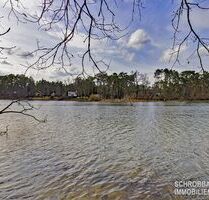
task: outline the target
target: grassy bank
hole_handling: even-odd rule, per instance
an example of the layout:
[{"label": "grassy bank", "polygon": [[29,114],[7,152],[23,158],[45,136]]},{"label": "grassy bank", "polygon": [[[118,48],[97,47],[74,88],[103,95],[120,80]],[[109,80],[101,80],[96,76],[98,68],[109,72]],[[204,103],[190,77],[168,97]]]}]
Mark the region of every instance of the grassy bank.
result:
[{"label": "grassy bank", "polygon": [[[99,98],[85,97],[72,98],[62,97],[57,97],[45,96],[43,97],[39,97],[21,98],[20,100],[39,101],[65,101],[84,102],[94,102],[107,103],[124,104],[128,103],[130,104],[138,102],[169,102],[173,101],[182,102],[209,102],[209,99],[149,99],[131,98],[113,99],[105,99]],[[13,100],[17,98],[15,98],[0,98],[0,100]]]},{"label": "grassy bank", "polygon": [[[124,104],[128,103],[130,104],[140,102],[168,102],[172,101],[185,102],[185,101],[190,102],[209,102],[209,99],[147,99],[131,98],[113,99],[106,99],[98,98],[100,99],[88,97],[69,98],[59,97],[54,97],[46,96],[44,97],[33,97],[21,99],[22,100],[39,101],[66,101],[83,102],[92,102],[109,103],[116,103],[120,104],[124,103]],[[13,100],[11,99],[1,99],[4,100]]]}]

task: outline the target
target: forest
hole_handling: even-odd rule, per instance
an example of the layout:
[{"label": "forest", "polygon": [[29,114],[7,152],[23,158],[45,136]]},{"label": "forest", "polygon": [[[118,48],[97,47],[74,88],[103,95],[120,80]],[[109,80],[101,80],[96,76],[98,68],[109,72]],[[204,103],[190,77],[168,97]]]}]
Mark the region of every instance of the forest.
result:
[{"label": "forest", "polygon": [[126,72],[108,74],[106,73],[99,73],[93,76],[83,77],[77,77],[70,83],[64,83],[60,81],[54,82],[43,80],[36,81],[31,77],[27,77],[24,75],[14,75],[12,74],[4,76],[0,76],[0,99],[31,99],[35,97],[48,97],[52,98],[57,97],[61,99],[68,98],[68,91],[76,93],[77,98],[90,100],[117,99],[149,100],[209,100],[209,72],[203,71],[205,72],[185,71],[179,72],[175,70],[164,68],[166,69],[157,69],[154,73],[154,83],[150,83],[147,74],[143,74],[138,72],[124,73]]}]

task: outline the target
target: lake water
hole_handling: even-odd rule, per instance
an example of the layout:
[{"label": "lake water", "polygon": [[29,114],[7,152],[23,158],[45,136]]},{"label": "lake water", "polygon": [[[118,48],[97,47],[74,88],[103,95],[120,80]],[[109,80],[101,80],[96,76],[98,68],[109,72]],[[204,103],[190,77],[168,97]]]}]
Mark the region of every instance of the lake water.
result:
[{"label": "lake water", "polygon": [[[154,199],[185,199],[174,195],[174,181],[179,180],[202,180],[209,181],[209,103],[164,102],[154,102],[136,103],[132,106],[128,105],[117,105],[95,103],[61,102],[52,101],[48,102],[32,102],[39,110],[32,112],[41,119],[47,116],[47,123],[39,124],[30,118],[19,115],[0,115],[0,126],[2,130],[9,124],[9,133],[0,137],[0,200],[10,199],[19,200],[25,199],[40,200],[84,200],[103,200]],[[0,101],[1,106],[9,102]]]}]

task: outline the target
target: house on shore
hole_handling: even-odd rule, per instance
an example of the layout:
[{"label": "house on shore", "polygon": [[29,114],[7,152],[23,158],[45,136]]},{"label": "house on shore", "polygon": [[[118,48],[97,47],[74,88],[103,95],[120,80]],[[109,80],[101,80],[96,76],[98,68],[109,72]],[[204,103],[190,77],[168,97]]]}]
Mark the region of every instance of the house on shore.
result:
[{"label": "house on shore", "polygon": [[77,92],[73,91],[67,91],[67,97],[71,98],[75,98],[78,97]]}]

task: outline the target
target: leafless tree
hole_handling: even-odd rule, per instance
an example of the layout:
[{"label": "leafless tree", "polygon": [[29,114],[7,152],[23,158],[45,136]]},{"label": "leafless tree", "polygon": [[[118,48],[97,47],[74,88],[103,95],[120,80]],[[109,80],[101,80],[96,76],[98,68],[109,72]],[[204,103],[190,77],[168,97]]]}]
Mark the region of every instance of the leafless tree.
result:
[{"label": "leafless tree", "polygon": [[[7,50],[7,51],[12,49],[16,47],[14,46],[10,47],[6,46],[7,47],[3,46],[0,46],[0,59],[6,59],[8,58],[2,55],[4,55],[4,51]],[[7,34],[11,29],[12,28],[8,28],[7,30],[2,32],[1,34],[0,32],[0,37],[1,37]],[[3,17],[0,18],[1,20],[2,18]]]},{"label": "leafless tree", "polygon": [[[100,66],[104,65],[108,67],[107,63],[100,59],[98,60],[92,52],[92,40],[101,40],[105,39],[116,40],[124,36],[128,31],[129,26],[134,19],[136,14],[140,19],[142,6],[146,4],[146,0],[129,0],[133,7],[130,11],[132,15],[130,22],[126,27],[121,28],[121,26],[117,20],[119,18],[118,5],[125,2],[122,0],[54,0],[41,0],[39,8],[36,14],[31,15],[24,6],[21,0],[6,0],[6,4],[10,6],[10,10],[9,15],[13,15],[19,21],[24,21],[24,20],[39,24],[41,28],[48,32],[53,31],[56,27],[61,27],[61,35],[58,42],[52,46],[43,46],[37,41],[37,49],[30,53],[33,54],[37,54],[37,59],[32,63],[28,65],[27,70],[31,68],[38,69],[45,69],[54,65],[60,65],[65,71],[70,66],[74,55],[69,46],[69,45],[78,32],[85,34],[84,43],[86,43],[86,49],[81,56],[81,61],[84,74],[85,70],[85,59],[90,62],[101,72]],[[196,54],[203,72],[204,68],[200,50],[204,49],[209,53],[208,43],[209,39],[201,36],[199,32],[195,29],[191,19],[191,16],[194,9],[198,9],[204,11],[209,9],[206,0],[198,0],[194,1],[188,0],[180,0],[177,4],[177,8],[174,10],[174,14],[171,22],[174,29],[173,49],[174,51],[175,60],[174,64],[179,63],[179,58],[183,45],[191,42],[196,45],[195,51],[191,54]],[[187,26],[183,31],[184,37],[178,35],[182,34],[180,25],[184,19],[185,17]],[[173,0],[170,3],[176,4]]]},{"label": "leafless tree", "polygon": [[[178,7],[174,13],[174,15],[172,19],[172,25],[174,29],[173,46],[174,53],[175,59],[174,66],[176,63],[180,63],[179,57],[182,49],[183,45],[191,43],[194,47],[194,49],[192,53],[188,58],[188,63],[190,62],[189,59],[196,54],[199,60],[199,63],[201,68],[204,73],[204,67],[201,53],[201,49],[202,50],[206,51],[209,55],[209,37],[204,37],[200,34],[198,30],[195,29],[195,26],[192,21],[192,13],[194,10],[203,11],[208,11],[209,13],[209,8],[208,1],[206,0],[201,1],[199,0],[193,1],[185,0],[181,0]],[[186,27],[182,32],[181,29],[181,24],[183,20],[184,18],[186,21]],[[182,37],[178,37],[179,33],[185,35]]]},{"label": "leafless tree", "polygon": [[[34,109],[34,106],[33,106],[28,102],[27,101],[13,100],[5,107],[0,110],[0,115],[5,114],[11,114],[9,113],[25,115],[26,116],[31,117],[35,120],[39,122],[43,122],[46,120],[41,120],[37,118],[33,115],[29,114],[28,111],[30,111]],[[0,46],[0,59],[7,59],[3,54],[6,49],[7,51],[12,49],[16,47],[14,46],[10,47],[6,46]],[[12,28],[8,28],[7,30],[1,33],[0,32],[0,37],[1,37],[7,34],[11,29]],[[0,131],[0,136],[4,135],[8,133],[8,127],[7,125],[5,131]],[[18,107],[15,109],[14,110],[13,105],[17,105]],[[0,18],[1,20],[3,17]]]},{"label": "leafless tree", "polygon": [[[1,110],[0,111],[0,115],[3,114],[9,114],[11,113],[16,114],[20,114],[31,117],[32,118],[39,122],[45,122],[45,120],[41,120],[35,117],[35,116],[28,113],[27,112],[32,110],[36,108],[27,101],[14,100],[11,102],[5,107]],[[17,109],[11,109],[14,104],[16,104],[18,106]]]},{"label": "leafless tree", "polygon": [[[0,110],[0,115],[5,114],[18,114],[23,115],[29,117],[30,117],[36,121],[40,123],[46,122],[46,119],[43,119],[43,120],[36,117],[32,114],[29,112],[37,108],[34,107],[34,106],[27,101],[15,100],[13,100],[6,106]],[[4,131],[0,131],[0,136],[3,135],[7,134],[8,130],[8,126],[6,126],[6,130]]]},{"label": "leafless tree", "polygon": [[96,58],[92,51],[92,40],[103,40],[105,39],[116,40],[125,35],[132,20],[134,20],[134,16],[137,8],[140,17],[140,10],[142,6],[142,0],[132,0],[132,7],[131,11],[132,15],[130,22],[126,27],[121,28],[117,21],[116,11],[119,3],[124,3],[123,0],[112,0],[114,1],[106,0],[42,0],[39,9],[36,14],[32,15],[26,10],[20,0],[7,0],[5,4],[10,6],[10,11],[9,15],[13,15],[19,22],[24,20],[39,24],[42,29],[49,32],[54,30],[58,27],[61,27],[60,33],[61,33],[59,40],[55,45],[46,47],[37,42],[37,49],[30,53],[37,55],[37,59],[31,64],[29,64],[26,71],[31,68],[38,69],[45,69],[54,65],[58,65],[65,70],[71,65],[71,62],[75,55],[71,51],[69,47],[70,43],[79,31],[85,35],[84,41],[86,48],[82,55],[80,55],[83,74],[85,72],[84,64],[87,59],[100,73],[101,71],[99,64],[108,67],[108,64],[101,59]]}]

